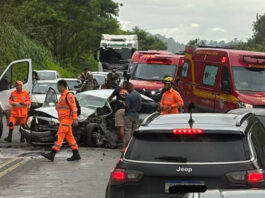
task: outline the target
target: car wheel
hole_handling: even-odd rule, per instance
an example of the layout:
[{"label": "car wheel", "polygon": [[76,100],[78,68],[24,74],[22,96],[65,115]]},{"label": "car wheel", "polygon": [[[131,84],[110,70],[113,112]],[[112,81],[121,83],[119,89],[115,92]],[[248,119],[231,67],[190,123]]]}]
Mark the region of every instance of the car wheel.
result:
[{"label": "car wheel", "polygon": [[90,124],[86,126],[86,129],[84,133],[84,140],[83,138],[84,144],[85,146],[92,147],[101,146],[103,143],[102,139],[103,135],[103,132],[99,125],[95,124]]}]

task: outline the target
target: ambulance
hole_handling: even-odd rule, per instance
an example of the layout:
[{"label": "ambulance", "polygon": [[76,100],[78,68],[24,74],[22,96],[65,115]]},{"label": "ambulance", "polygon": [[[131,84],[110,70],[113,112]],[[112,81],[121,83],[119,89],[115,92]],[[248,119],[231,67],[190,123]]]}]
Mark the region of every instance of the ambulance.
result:
[{"label": "ambulance", "polygon": [[180,77],[179,87],[181,96],[182,96],[185,102],[185,108],[191,103],[194,104],[197,112],[226,112],[233,109],[240,108],[265,108],[265,53],[259,52],[235,50],[230,49],[208,48],[198,48],[195,50],[187,49],[185,55],[185,59],[182,71]]},{"label": "ambulance", "polygon": [[162,82],[165,75],[169,75],[173,77],[175,86],[177,86],[178,82],[178,76],[180,69],[179,69],[184,62],[184,55],[158,54],[159,55],[145,55],[141,56],[131,76],[130,81],[134,86],[136,90],[142,94],[146,95],[149,97],[154,99],[161,91],[164,86]]}]

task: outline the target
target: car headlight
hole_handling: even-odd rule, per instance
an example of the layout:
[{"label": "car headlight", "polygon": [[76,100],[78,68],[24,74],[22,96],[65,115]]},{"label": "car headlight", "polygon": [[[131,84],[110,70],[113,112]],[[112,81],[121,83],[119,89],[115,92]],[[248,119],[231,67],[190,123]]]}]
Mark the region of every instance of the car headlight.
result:
[{"label": "car headlight", "polygon": [[31,125],[34,118],[32,117],[34,116],[29,116],[31,117],[28,117],[27,123],[27,127],[30,128],[31,128]]},{"label": "car headlight", "polygon": [[252,109],[253,107],[253,105],[249,104],[239,101],[238,104],[239,108],[243,108]]},{"label": "car headlight", "polygon": [[49,125],[52,126],[58,125],[59,123],[59,121],[54,119],[53,119],[49,121]]},{"label": "car headlight", "polygon": [[83,115],[79,115],[78,117],[78,121],[81,122],[82,122],[86,120],[86,117]]},{"label": "car headlight", "polygon": [[153,90],[152,92],[151,90],[151,95],[155,95],[156,93],[157,92]]}]

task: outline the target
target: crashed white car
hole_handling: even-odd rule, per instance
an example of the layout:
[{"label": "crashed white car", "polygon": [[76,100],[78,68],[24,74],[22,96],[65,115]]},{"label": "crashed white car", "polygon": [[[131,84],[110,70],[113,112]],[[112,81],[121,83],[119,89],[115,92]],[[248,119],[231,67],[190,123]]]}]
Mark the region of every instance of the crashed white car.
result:
[{"label": "crashed white car", "polygon": [[[76,95],[76,96],[81,108],[81,114],[78,118],[79,123],[78,127],[73,127],[73,133],[77,141],[86,146],[103,146],[109,148],[113,148],[117,147],[119,143],[117,135],[115,131],[114,121],[115,119],[113,108],[114,108],[116,99],[115,98],[109,103],[107,100],[114,90],[108,89],[103,90],[93,90],[80,93]],[[28,143],[35,144],[52,144],[56,137],[56,133],[59,125],[57,112],[55,108],[55,104],[57,101],[57,93],[52,89],[50,89],[47,94],[43,107],[35,109],[33,114],[28,117],[27,126],[21,126],[20,131],[27,141]],[[158,104],[151,99],[143,95],[142,96],[142,106],[140,114],[140,119],[142,120],[150,114],[156,111]]]}]

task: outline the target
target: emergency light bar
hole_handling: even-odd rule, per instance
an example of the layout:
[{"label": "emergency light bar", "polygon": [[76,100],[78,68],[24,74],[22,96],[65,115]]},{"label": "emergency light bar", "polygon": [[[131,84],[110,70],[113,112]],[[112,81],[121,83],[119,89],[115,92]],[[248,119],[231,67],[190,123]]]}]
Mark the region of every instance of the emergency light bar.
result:
[{"label": "emergency light bar", "polygon": [[172,60],[168,59],[170,58],[164,57],[159,57],[153,56],[149,56],[146,61],[148,64],[159,64],[170,65],[172,64]]},{"label": "emergency light bar", "polygon": [[243,58],[243,62],[247,63],[256,64],[265,64],[265,56],[261,56],[249,55],[244,55],[242,56]]}]

